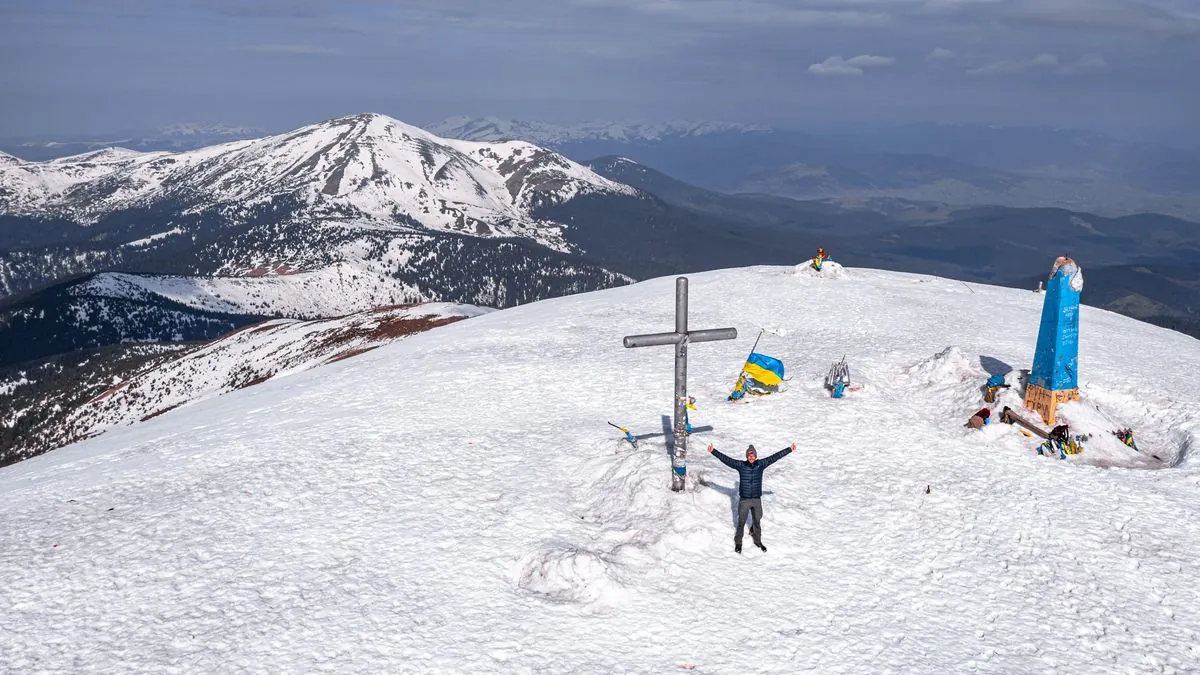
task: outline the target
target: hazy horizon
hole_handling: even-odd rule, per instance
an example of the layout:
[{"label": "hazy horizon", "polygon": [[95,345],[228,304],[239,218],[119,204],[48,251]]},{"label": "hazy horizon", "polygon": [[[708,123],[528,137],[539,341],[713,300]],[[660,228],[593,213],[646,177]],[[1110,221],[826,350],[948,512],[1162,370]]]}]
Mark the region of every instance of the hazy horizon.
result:
[{"label": "hazy horizon", "polygon": [[1072,128],[1190,147],[1200,144],[1200,6],[1184,0],[561,0],[468,1],[197,0],[173,4],[128,0],[8,0],[0,10],[1,136],[8,138],[148,130],[183,122],[258,127],[270,133],[353,113],[379,112],[419,125],[458,115],[558,122],[585,120],[715,120],[814,130],[929,122]]}]

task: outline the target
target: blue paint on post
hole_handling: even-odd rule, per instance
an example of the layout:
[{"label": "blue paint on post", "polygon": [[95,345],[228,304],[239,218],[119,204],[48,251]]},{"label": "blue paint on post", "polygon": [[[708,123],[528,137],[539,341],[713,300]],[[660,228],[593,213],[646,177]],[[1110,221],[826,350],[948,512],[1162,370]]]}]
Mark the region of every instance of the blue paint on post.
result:
[{"label": "blue paint on post", "polygon": [[1079,305],[1082,287],[1082,273],[1078,265],[1068,258],[1059,260],[1046,286],[1040,328],[1029,383],[1050,391],[1077,389]]}]

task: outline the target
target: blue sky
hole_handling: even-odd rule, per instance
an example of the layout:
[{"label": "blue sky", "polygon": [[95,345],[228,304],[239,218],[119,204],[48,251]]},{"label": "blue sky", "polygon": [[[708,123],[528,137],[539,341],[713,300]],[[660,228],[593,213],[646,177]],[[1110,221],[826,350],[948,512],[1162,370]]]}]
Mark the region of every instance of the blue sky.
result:
[{"label": "blue sky", "polygon": [[0,137],[145,129],[178,122],[227,123],[277,130],[340,115],[372,110],[420,124],[459,114],[563,121],[578,119],[721,119],[803,128],[846,122],[871,124],[918,121],[1042,124],[1098,129],[1132,137],[1169,138],[1193,134],[1200,114],[1200,0],[344,0],[0,0]]}]

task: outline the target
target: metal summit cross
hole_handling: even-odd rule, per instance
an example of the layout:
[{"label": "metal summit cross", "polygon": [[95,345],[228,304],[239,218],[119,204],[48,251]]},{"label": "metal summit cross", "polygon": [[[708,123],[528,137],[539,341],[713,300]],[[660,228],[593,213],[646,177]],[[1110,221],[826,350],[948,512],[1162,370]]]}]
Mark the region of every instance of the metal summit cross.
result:
[{"label": "metal summit cross", "polygon": [[671,345],[675,345],[675,388],[672,471],[672,491],[684,490],[686,475],[686,441],[687,435],[685,427],[686,406],[688,401],[686,377],[687,373],[687,347],[689,343],[736,339],[737,333],[736,328],[711,329],[688,331],[688,281],[686,277],[677,277],[676,282],[675,332],[627,336],[623,338],[625,348]]}]

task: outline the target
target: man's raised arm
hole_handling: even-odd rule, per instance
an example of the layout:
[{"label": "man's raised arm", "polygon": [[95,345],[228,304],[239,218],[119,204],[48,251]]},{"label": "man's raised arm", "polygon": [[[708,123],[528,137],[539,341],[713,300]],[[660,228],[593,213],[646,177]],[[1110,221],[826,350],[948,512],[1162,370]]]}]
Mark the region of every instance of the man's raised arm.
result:
[{"label": "man's raised arm", "polygon": [[709,444],[706,449],[720,461],[731,468],[738,469],[738,461],[731,458],[717,450],[715,448],[712,444]]},{"label": "man's raised arm", "polygon": [[761,460],[761,462],[765,468],[792,452],[796,449],[796,444],[792,443],[790,446]]}]

